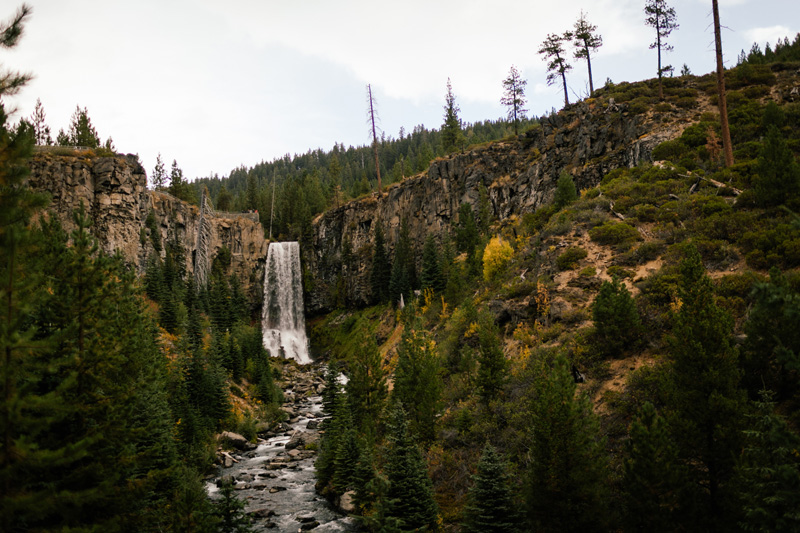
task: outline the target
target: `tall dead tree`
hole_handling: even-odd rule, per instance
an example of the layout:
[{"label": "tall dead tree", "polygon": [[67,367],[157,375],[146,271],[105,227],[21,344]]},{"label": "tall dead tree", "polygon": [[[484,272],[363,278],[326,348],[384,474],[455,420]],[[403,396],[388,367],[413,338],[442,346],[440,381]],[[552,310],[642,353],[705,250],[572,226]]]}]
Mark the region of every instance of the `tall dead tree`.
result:
[{"label": "tall dead tree", "polygon": [[371,85],[368,83],[367,90],[368,88],[369,112],[369,117],[373,139],[373,148],[375,163],[377,178],[377,184],[378,192],[382,191],[381,177],[378,153],[378,144],[376,123],[374,105],[374,99],[371,90]]},{"label": "tall dead tree", "polygon": [[734,162],[728,117],[726,93],[722,52],[720,19],[718,5],[718,0],[712,0],[713,19],[715,36],[716,60],[717,80],[718,96],[724,158],[726,167],[732,166]]}]

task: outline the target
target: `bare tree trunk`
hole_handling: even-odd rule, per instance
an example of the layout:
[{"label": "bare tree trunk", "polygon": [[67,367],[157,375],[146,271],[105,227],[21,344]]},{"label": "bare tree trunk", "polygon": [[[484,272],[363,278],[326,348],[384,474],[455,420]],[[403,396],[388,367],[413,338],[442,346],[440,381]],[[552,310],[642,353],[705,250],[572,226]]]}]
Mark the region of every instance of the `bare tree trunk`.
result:
[{"label": "bare tree trunk", "polygon": [[586,47],[588,71],[589,76],[590,92],[589,97],[592,98],[594,90],[593,89],[593,84],[592,75],[591,64],[590,55],[588,47]]},{"label": "bare tree trunk", "polygon": [[719,107],[723,148],[726,168],[732,166],[734,162],[732,148],[728,118],[722,51],[720,22],[718,4],[718,0],[712,0],[712,5],[714,24],[716,54],[717,82],[719,102]]},{"label": "bare tree trunk", "polygon": [[564,71],[562,70],[561,74],[564,91],[565,103],[565,107],[569,106],[568,93],[566,79]]},{"label": "bare tree trunk", "polygon": [[370,109],[370,116],[373,138],[373,148],[377,178],[378,193],[382,191],[381,177],[380,170],[378,152],[378,144],[376,130],[373,101],[371,90],[371,85],[368,85],[368,89]]}]

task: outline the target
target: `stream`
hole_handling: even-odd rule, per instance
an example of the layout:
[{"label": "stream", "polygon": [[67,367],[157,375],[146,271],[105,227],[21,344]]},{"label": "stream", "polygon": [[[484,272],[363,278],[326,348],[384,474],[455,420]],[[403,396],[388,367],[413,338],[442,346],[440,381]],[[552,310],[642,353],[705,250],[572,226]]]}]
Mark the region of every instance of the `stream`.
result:
[{"label": "stream", "polygon": [[288,429],[268,439],[259,439],[256,449],[248,451],[233,451],[229,454],[236,463],[229,467],[219,466],[217,477],[209,481],[206,487],[212,499],[217,499],[219,492],[217,481],[228,476],[234,480],[235,495],[246,503],[245,512],[253,519],[253,529],[258,532],[267,531],[293,532],[310,530],[322,532],[358,530],[355,520],[340,513],[324,498],[316,493],[314,463],[316,456],[315,450],[305,450],[302,441],[313,442],[320,437],[316,427],[322,419],[322,401],[320,396],[310,396],[285,405],[296,414],[288,420]]}]

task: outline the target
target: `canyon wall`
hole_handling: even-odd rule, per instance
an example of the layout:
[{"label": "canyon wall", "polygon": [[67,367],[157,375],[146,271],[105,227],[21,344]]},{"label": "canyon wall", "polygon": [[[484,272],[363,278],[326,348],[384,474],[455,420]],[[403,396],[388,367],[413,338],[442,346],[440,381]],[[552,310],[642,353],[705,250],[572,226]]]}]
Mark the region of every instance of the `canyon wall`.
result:
[{"label": "canyon wall", "polygon": [[398,238],[402,218],[407,219],[412,240],[420,258],[422,246],[428,233],[440,236],[451,229],[462,203],[470,204],[477,213],[480,184],[486,187],[494,219],[501,221],[534,210],[552,199],[559,174],[565,170],[572,175],[578,190],[596,185],[606,173],[616,168],[634,166],[649,160],[653,147],[681,134],[682,126],[662,126],[658,117],[628,114],[624,105],[600,106],[596,101],[586,100],[550,117],[517,139],[489,144],[464,153],[433,161],[427,172],[406,179],[385,189],[323,213],[314,221],[312,241],[303,250],[306,273],[307,309],[311,314],[329,310],[342,301],[357,305],[366,305],[371,298],[369,276],[375,220],[382,220],[390,253]]},{"label": "canyon wall", "polygon": [[156,252],[145,223],[148,216],[152,211],[162,243],[178,238],[186,253],[187,274],[204,283],[214,256],[225,245],[232,254],[231,270],[240,280],[245,290],[258,295],[262,294],[263,270],[266,258],[267,244],[261,224],[250,214],[221,213],[217,215],[206,198],[202,198],[203,209],[180,200],[167,193],[148,190],[146,174],[136,156],[92,157],[88,154],[77,152],[73,155],[59,155],[51,153],[37,153],[30,161],[29,185],[35,190],[46,192],[52,197],[48,211],[57,215],[68,232],[75,228],[71,213],[82,204],[92,223],[91,231],[104,251],[110,254],[119,251],[127,262],[143,273],[149,257],[159,252],[163,259],[165,251]]}]

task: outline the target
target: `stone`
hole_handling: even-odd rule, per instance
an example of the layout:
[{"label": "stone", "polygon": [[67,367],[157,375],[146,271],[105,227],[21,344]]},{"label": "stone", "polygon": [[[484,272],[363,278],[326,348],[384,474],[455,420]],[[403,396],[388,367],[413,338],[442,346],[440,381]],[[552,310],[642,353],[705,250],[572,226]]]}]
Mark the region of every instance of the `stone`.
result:
[{"label": "stone", "polygon": [[355,491],[350,490],[341,495],[339,502],[339,507],[343,512],[348,514],[356,512],[356,507],[354,501]]},{"label": "stone", "polygon": [[255,509],[248,514],[257,518],[263,518],[261,519],[273,517],[277,515],[274,510],[267,508],[262,508],[258,509]]},{"label": "stone", "polygon": [[251,449],[252,447],[251,443],[242,435],[229,431],[225,431],[220,434],[218,438],[219,441],[236,449],[244,451]]}]

